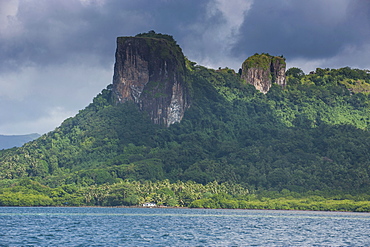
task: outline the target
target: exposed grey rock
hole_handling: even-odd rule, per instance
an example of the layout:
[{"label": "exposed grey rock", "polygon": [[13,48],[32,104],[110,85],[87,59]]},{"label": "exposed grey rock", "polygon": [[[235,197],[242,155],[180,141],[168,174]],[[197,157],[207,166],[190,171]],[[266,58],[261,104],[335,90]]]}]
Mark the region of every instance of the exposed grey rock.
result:
[{"label": "exposed grey rock", "polygon": [[148,113],[154,123],[168,126],[176,122],[180,122],[183,117],[185,111],[189,106],[189,99],[188,92],[185,80],[185,60],[181,49],[175,43],[165,39],[142,37],[118,37],[117,41],[116,60],[114,69],[113,84],[113,91],[117,102],[134,101],[140,108]]},{"label": "exposed grey rock", "polygon": [[254,85],[256,89],[266,94],[274,83],[284,87],[286,86],[286,79],[285,72],[286,66],[285,59],[281,57],[272,56],[267,54],[257,54],[252,56],[245,60],[242,66],[242,73],[241,77],[248,83]]}]

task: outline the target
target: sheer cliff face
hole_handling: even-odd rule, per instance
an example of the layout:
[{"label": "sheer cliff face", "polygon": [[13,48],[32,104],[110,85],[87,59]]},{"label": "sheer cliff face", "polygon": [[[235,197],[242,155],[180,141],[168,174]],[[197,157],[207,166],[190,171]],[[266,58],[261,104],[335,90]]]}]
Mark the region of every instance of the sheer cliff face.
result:
[{"label": "sheer cliff face", "polygon": [[255,88],[263,93],[267,93],[271,87],[272,83],[275,83],[284,87],[286,84],[286,79],[285,74],[286,64],[284,58],[280,57],[276,57],[265,54],[258,55],[258,54],[246,59],[242,66],[242,77],[246,82],[255,86]]},{"label": "sheer cliff face", "polygon": [[140,108],[148,113],[154,123],[168,126],[176,122],[180,122],[188,105],[188,97],[187,88],[185,82],[185,61],[181,49],[174,42],[164,39],[141,37],[119,37],[117,41],[116,60],[114,69],[113,86],[113,91],[117,102],[134,101]]}]

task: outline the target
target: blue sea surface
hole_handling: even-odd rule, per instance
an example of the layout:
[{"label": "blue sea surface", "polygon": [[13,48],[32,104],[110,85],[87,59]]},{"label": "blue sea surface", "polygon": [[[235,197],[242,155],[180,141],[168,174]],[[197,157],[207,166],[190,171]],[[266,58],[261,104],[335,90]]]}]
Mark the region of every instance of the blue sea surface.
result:
[{"label": "blue sea surface", "polygon": [[0,246],[370,246],[370,213],[292,211],[260,210],[233,210],[153,208],[74,208],[0,207]]}]

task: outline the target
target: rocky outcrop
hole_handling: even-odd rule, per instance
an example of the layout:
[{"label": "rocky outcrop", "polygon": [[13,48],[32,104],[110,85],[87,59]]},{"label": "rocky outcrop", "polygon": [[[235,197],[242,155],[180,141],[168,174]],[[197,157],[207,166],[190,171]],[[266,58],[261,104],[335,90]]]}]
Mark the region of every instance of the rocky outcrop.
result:
[{"label": "rocky outcrop", "polygon": [[246,82],[255,86],[255,88],[263,93],[267,93],[271,87],[272,83],[275,83],[285,88],[286,82],[285,72],[286,66],[285,59],[282,57],[272,56],[268,54],[255,54],[244,61],[242,65],[242,79],[246,81]]},{"label": "rocky outcrop", "polygon": [[185,59],[180,47],[176,43],[171,36],[152,33],[148,36],[142,35],[139,37],[121,37],[117,38],[116,60],[114,68],[113,87],[114,96],[117,103],[132,101],[136,103],[141,109],[149,114],[154,123],[168,126],[176,122],[180,122],[189,103],[188,91],[185,79]]}]

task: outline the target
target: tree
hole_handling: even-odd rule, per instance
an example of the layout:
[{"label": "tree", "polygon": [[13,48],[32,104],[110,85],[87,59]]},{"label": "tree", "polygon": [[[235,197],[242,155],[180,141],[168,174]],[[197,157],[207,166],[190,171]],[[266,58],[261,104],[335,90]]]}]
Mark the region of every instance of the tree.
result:
[{"label": "tree", "polygon": [[293,68],[289,68],[286,72],[286,76],[288,77],[289,76],[299,79],[300,79],[305,75],[303,71],[304,70],[300,70],[302,69],[295,67],[291,67]]}]

